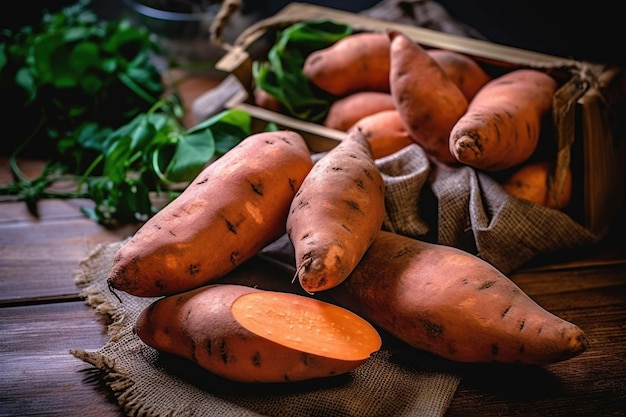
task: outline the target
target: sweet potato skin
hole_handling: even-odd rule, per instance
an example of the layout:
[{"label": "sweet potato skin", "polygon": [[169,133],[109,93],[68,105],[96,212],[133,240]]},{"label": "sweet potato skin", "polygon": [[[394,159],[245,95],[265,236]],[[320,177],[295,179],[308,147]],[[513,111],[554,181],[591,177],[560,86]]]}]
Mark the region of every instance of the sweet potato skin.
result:
[{"label": "sweet potato skin", "polygon": [[315,51],[306,58],[303,67],[303,71],[307,79],[322,90],[337,96],[344,96],[357,91],[389,91],[389,41],[385,34],[380,32],[361,32],[350,35],[323,49]]},{"label": "sweet potato skin", "polygon": [[449,141],[450,151],[460,163],[487,171],[501,171],[523,163],[533,154],[537,147],[541,131],[542,120],[552,107],[552,101],[558,85],[552,77],[542,71],[530,69],[518,69],[497,77],[485,85],[476,95],[469,105],[467,112],[458,121],[450,132]]},{"label": "sweet potato skin", "polygon": [[365,362],[367,358],[351,361],[323,357],[293,349],[255,334],[240,325],[231,312],[232,305],[241,296],[250,293],[264,291],[243,285],[221,284],[212,284],[178,294],[160,298],[147,307],[138,317],[134,330],[140,339],[148,345],[160,351],[167,352],[191,360],[210,372],[231,380],[247,383],[270,383],[299,381],[340,375],[348,372]]},{"label": "sweet potato skin", "polygon": [[461,91],[425,49],[397,30],[389,29],[387,31],[391,44],[390,49],[390,90],[405,127],[415,142],[419,144],[429,156],[437,162],[447,164],[457,164],[457,161],[450,151],[448,143],[451,129],[468,108],[467,100]]},{"label": "sweet potato skin", "polygon": [[357,129],[351,131],[341,142],[318,161],[313,167],[293,199],[287,219],[287,233],[294,247],[298,281],[306,291],[312,293],[334,287],[345,279],[358,262],[381,228],[385,211],[384,200],[384,181],[373,160],[369,143],[361,131]]},{"label": "sweet potato skin", "polygon": [[552,177],[552,165],[546,161],[534,161],[522,165],[509,176],[502,184],[504,189],[512,195],[518,198],[526,200],[545,207],[561,210],[565,208],[571,202],[572,188],[572,172],[569,166],[564,169],[563,178],[560,182]]},{"label": "sweet potato skin", "polygon": [[414,143],[414,142],[407,131],[397,110],[395,108],[390,110],[384,110],[364,117],[355,123],[351,129],[357,129],[361,130],[369,142],[371,149],[373,158],[378,159],[392,154]]},{"label": "sweet potato skin", "polygon": [[360,91],[348,95],[337,100],[331,104],[324,125],[331,128],[343,131],[347,131],[358,121],[367,116],[377,113],[381,111],[395,109],[395,105],[391,94],[387,92],[371,91]]},{"label": "sweet potato skin", "polygon": [[473,59],[467,55],[455,51],[440,49],[430,49],[427,52],[439,65],[447,75],[461,91],[469,102],[473,99],[477,92],[488,82],[493,78]]},{"label": "sweet potato skin", "polygon": [[280,101],[269,93],[258,86],[253,89],[253,97],[254,103],[258,106],[272,111],[279,112],[281,111],[281,105]]},{"label": "sweet potato skin", "polygon": [[109,286],[136,296],[160,296],[189,290],[217,279],[254,255],[262,248],[283,234],[290,203],[312,166],[312,160],[305,141],[298,133],[288,131],[258,133],[247,138],[216,161],[207,166],[188,186],[181,195],[146,222],[117,253],[108,279]]},{"label": "sweet potato skin", "polygon": [[572,323],[565,321],[542,308],[509,279],[489,264],[470,254],[455,248],[427,243],[382,230],[357,267],[342,284],[328,292],[338,304],[353,311],[370,322],[414,347],[457,362],[495,362],[543,365],[565,360],[578,355],[587,349],[588,343],[583,331]]}]

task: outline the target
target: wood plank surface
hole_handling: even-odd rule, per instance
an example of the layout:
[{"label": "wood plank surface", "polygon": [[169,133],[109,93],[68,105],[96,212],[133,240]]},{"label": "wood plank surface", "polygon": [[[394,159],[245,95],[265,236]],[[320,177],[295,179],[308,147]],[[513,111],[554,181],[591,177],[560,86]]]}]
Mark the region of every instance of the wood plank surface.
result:
[{"label": "wood plank surface", "polygon": [[97,369],[68,353],[71,348],[94,350],[104,345],[108,339],[104,317],[96,313],[82,301],[74,301],[2,308],[0,316],[0,416],[119,416],[123,415]]},{"label": "wood plank surface", "polygon": [[14,302],[31,298],[46,298],[58,296],[78,295],[78,290],[73,280],[79,261],[85,257],[100,244],[120,241],[131,234],[137,227],[128,226],[115,230],[108,230],[86,218],[79,212],[79,205],[56,201],[46,201],[41,204],[42,212],[49,207],[56,209],[55,214],[45,214],[40,218],[29,217],[22,212],[24,203],[16,202],[0,202],[0,211],[6,220],[8,213],[23,214],[14,221],[0,220],[0,303]]},{"label": "wood plank surface", "polygon": [[[96,349],[107,343],[106,320],[82,301],[73,280],[79,261],[99,244],[117,241],[132,234],[136,225],[109,231],[83,216],[79,208],[88,202],[76,200],[47,200],[40,203],[40,216],[32,216],[22,202],[0,200],[0,416],[121,416],[120,410],[98,371],[70,354],[69,349]],[[545,367],[507,366],[492,364],[457,364],[417,352],[414,360],[419,364],[461,374],[461,382],[445,417],[544,417],[623,416],[626,404],[626,233],[621,225],[605,242],[592,248],[572,252],[554,262],[545,259],[511,275],[511,279],[542,306],[563,318],[576,323],[585,331],[591,344],[588,351],[573,359]]]}]

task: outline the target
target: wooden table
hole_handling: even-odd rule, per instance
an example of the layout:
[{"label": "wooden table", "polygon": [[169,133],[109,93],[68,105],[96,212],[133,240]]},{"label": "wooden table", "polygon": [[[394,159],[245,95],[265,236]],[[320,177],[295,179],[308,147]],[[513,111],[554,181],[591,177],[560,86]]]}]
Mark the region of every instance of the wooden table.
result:
[{"label": "wooden table", "polygon": [[[78,200],[45,200],[39,205],[40,218],[32,217],[21,202],[0,200],[0,416],[60,415],[65,416],[118,416],[122,414],[99,372],[70,354],[69,348],[97,349],[106,343],[106,319],[84,304],[72,279],[79,263],[97,244],[116,241],[133,233],[137,226],[129,226],[116,230],[106,230],[83,216],[78,208],[90,202]],[[626,229],[619,226],[608,240],[595,247],[571,253],[571,263],[543,263],[540,269],[528,269],[512,274],[511,278],[540,304],[558,315],[579,325],[586,332],[592,347],[579,357],[543,368],[490,365],[465,365],[443,362],[442,366],[461,373],[463,379],[445,417],[536,416],[623,416],[626,410]],[[6,159],[0,159],[0,184],[9,181]],[[36,172],[41,166],[41,162],[21,165],[28,172]]]}]

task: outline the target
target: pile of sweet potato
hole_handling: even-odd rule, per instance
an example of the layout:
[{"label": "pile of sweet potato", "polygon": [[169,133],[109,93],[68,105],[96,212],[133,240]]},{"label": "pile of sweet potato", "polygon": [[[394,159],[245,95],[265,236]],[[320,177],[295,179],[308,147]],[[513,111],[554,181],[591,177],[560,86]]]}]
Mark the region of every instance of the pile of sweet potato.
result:
[{"label": "pile of sweet potato", "polygon": [[[572,186],[571,169],[567,166],[555,180],[554,154],[544,156],[538,151],[542,131],[550,122],[553,98],[559,83],[545,71],[529,68],[515,68],[492,75],[470,56],[448,50],[424,48],[399,31],[390,29],[385,32],[357,32],[343,38],[330,46],[313,52],[306,57],[302,70],[308,82],[334,98],[324,122],[326,126],[344,131],[360,127],[369,138],[375,158],[385,156],[413,143],[419,144],[435,163],[454,166],[465,165],[490,173],[514,196],[554,209],[564,209],[571,200]],[[277,110],[279,106],[266,95],[255,104]]]},{"label": "pile of sweet potato", "polygon": [[[111,289],[140,297],[159,297],[139,317],[134,330],[148,346],[186,358],[220,376],[242,382],[288,382],[339,375],[355,369],[381,348],[381,329],[414,347],[459,362],[499,362],[543,365],[572,358],[586,350],[588,343],[581,328],[543,309],[502,273],[480,258],[454,248],[427,243],[382,230],[384,213],[384,185],[365,132],[358,128],[351,129],[340,144],[314,163],[302,135],[292,131],[263,132],[251,135],[201,172],[182,194],[145,223],[117,252],[107,281]],[[295,249],[295,276],[257,267],[255,254],[286,233]]]}]

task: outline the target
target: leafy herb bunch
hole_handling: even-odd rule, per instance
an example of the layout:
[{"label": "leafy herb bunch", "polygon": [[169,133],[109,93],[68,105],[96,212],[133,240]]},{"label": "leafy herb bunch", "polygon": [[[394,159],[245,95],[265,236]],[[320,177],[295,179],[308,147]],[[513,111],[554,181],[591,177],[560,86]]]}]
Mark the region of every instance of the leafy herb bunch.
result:
[{"label": "leafy herb bunch", "polygon": [[[160,70],[152,63],[151,54],[161,54],[159,46],[144,28],[131,25],[125,18],[114,21],[103,21],[89,8],[90,0],[80,0],[56,13],[45,12],[39,27],[24,27],[16,32],[2,31],[0,41],[0,93],[11,98],[12,104],[5,115],[10,133],[3,142],[3,153],[9,154],[15,182],[0,189],[0,194],[16,196],[27,203],[31,211],[36,215],[38,199],[82,197],[92,200],[96,205],[83,208],[84,213],[103,225],[114,226],[121,223],[143,221],[157,211],[151,203],[150,192],[168,190],[174,197],[179,191],[167,189],[177,182],[189,182],[213,158],[220,156],[250,133],[250,116],[242,111],[226,111],[188,130],[182,124],[183,111],[175,93],[163,98],[164,89]],[[41,176],[35,179],[25,178],[17,163],[17,155],[45,157],[47,164]],[[78,184],[75,192],[65,193],[54,191],[54,182],[72,180]]]},{"label": "leafy herb bunch", "polygon": [[[145,29],[133,25],[126,19],[102,21],[89,6],[91,0],[81,0],[54,13],[45,10],[39,25],[24,27],[14,32],[3,31],[0,46],[0,88],[4,97],[11,97],[10,120],[22,120],[9,141],[13,149],[29,139],[31,152],[54,152],[61,156],[71,155],[73,132],[84,123],[96,123],[103,128],[117,127],[150,108],[159,98],[164,90],[159,69],[151,62],[150,53],[160,53],[160,47]],[[59,149],[57,145],[62,140],[64,145]]]}]

